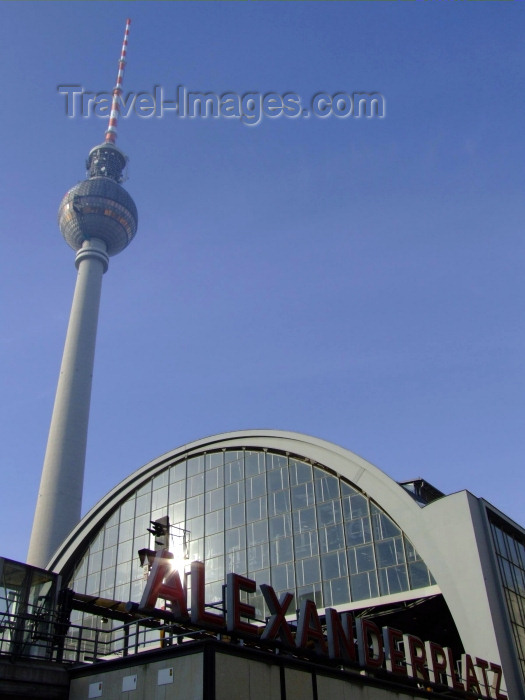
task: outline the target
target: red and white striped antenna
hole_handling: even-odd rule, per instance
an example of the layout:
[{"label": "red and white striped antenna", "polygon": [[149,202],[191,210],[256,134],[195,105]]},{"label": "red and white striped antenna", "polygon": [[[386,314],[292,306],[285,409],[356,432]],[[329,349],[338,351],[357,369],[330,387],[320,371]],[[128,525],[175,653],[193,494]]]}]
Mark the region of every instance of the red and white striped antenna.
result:
[{"label": "red and white striped antenna", "polygon": [[124,70],[126,63],[126,56],[131,19],[127,18],[126,23],[125,30],[121,53],[118,68],[117,81],[112,93],[112,103],[108,127],[105,133],[105,143],[115,144],[117,136],[117,127],[118,117],[120,110],[120,97],[122,93],[122,89]]}]

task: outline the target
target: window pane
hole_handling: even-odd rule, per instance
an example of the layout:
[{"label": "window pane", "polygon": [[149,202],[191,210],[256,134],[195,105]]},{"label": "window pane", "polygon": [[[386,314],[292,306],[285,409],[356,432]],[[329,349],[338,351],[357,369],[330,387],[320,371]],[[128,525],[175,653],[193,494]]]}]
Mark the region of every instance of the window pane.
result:
[{"label": "window pane", "polygon": [[269,522],[270,530],[270,539],[272,540],[277,539],[288,536],[292,535],[291,521],[291,517],[289,513],[281,515],[271,518]]},{"label": "window pane", "polygon": [[314,489],[313,482],[309,482],[292,487],[291,491],[292,495],[292,501],[293,509],[298,509],[313,505],[314,501]]},{"label": "window pane", "polygon": [[245,515],[244,504],[242,503],[240,504],[231,506],[225,509],[225,524],[227,528],[236,527],[245,524]]},{"label": "window pane", "polygon": [[317,506],[317,512],[319,524],[326,526],[342,522],[342,517],[341,504],[339,500],[335,501],[329,501]]},{"label": "window pane", "polygon": [[356,559],[357,571],[359,573],[372,570],[375,568],[375,564],[373,552],[373,549],[371,545],[366,545],[355,548],[355,555]]},{"label": "window pane", "polygon": [[226,530],[226,551],[231,551],[235,550],[244,549],[246,545],[246,532],[244,527],[240,527],[230,530]]},{"label": "window pane", "polygon": [[290,494],[288,490],[284,490],[268,494],[268,501],[269,515],[271,516],[276,515],[290,511]]},{"label": "window pane", "polygon": [[427,566],[421,561],[409,563],[409,571],[411,586],[412,589],[428,586],[430,585],[429,572]]},{"label": "window pane", "polygon": [[247,499],[251,499],[255,498],[260,497],[266,494],[266,475],[262,474],[257,476],[250,478],[246,480],[246,489]]},{"label": "window pane", "polygon": [[245,464],[246,476],[253,476],[258,474],[262,474],[265,470],[265,452],[248,452],[248,450],[245,454]]},{"label": "window pane", "polygon": [[317,501],[319,503],[325,501],[339,498],[339,481],[335,476],[327,475],[320,469],[316,468],[315,471],[315,486]]},{"label": "window pane", "polygon": [[310,481],[312,481],[312,467],[306,463],[291,459],[290,462],[290,482],[292,486]]},{"label": "window pane", "polygon": [[283,538],[270,542],[271,560],[272,564],[280,564],[293,561],[293,547],[292,538]]},{"label": "window pane", "polygon": [[308,508],[293,512],[293,520],[294,532],[299,533],[308,530],[312,530],[316,528],[316,523],[315,508]]},{"label": "window pane", "polygon": [[342,523],[325,528],[319,528],[319,539],[321,552],[324,553],[333,551],[344,548],[344,537]]},{"label": "window pane", "polygon": [[267,502],[266,497],[263,497],[252,500],[246,502],[246,518],[247,522],[251,522],[255,520],[259,520],[266,517],[267,513]]}]

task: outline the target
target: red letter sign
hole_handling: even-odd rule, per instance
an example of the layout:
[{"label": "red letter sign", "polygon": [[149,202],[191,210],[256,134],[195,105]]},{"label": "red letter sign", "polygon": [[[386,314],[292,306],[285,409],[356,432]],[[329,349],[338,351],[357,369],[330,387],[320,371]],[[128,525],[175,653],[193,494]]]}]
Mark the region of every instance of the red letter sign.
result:
[{"label": "red letter sign", "polygon": [[171,566],[172,556],[167,550],[157,552],[141,601],[139,608],[147,611],[155,608],[156,601],[159,597],[167,601],[171,608],[172,613],[177,617],[187,618],[188,614],[186,600],[186,592],[183,587],[178,572],[172,570]]}]

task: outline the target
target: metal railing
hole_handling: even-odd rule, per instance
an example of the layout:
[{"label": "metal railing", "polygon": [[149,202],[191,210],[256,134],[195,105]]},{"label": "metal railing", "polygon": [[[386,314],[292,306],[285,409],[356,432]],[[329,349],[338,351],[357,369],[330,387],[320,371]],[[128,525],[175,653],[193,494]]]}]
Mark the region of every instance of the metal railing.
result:
[{"label": "metal railing", "polygon": [[176,633],[172,624],[162,624],[152,618],[144,618],[105,629],[100,627],[90,627],[64,623],[44,615],[3,613],[0,617],[0,656],[9,656],[13,658],[28,658],[52,661],[68,664],[86,664],[117,658],[174,645],[181,645],[207,634],[200,630]]}]

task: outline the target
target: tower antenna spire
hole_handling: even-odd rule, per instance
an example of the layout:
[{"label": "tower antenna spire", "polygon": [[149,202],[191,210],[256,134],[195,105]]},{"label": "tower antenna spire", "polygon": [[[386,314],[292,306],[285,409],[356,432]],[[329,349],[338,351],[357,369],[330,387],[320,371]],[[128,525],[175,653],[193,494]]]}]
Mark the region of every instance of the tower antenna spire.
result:
[{"label": "tower antenna spire", "polygon": [[126,57],[131,20],[129,17],[126,21],[125,30],[119,63],[116,83],[112,93],[112,103],[108,126],[105,133],[105,143],[115,144],[117,137],[117,126],[120,109],[120,98],[122,94],[122,90],[124,71],[126,63]]}]

